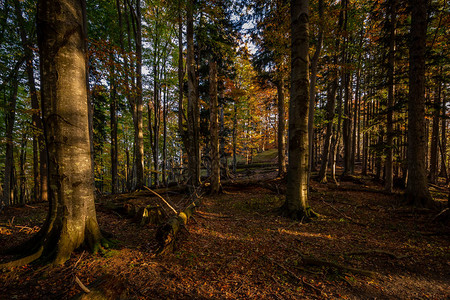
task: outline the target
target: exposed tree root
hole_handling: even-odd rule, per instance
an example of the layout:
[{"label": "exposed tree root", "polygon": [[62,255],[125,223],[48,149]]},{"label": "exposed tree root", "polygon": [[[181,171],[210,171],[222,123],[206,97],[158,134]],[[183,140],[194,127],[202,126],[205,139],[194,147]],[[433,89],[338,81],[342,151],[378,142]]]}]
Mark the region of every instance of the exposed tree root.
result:
[{"label": "exposed tree root", "polygon": [[284,205],[278,209],[277,210],[279,214],[283,217],[289,218],[294,220],[298,220],[302,222],[308,223],[312,221],[315,218],[317,218],[321,216],[313,210],[309,207],[308,207],[304,210],[298,209],[300,210],[290,210]]},{"label": "exposed tree root", "polygon": [[15,260],[6,263],[0,264],[0,270],[7,270],[12,268],[26,265],[40,258],[42,255],[44,247],[42,245],[38,250],[38,251],[28,256]]}]

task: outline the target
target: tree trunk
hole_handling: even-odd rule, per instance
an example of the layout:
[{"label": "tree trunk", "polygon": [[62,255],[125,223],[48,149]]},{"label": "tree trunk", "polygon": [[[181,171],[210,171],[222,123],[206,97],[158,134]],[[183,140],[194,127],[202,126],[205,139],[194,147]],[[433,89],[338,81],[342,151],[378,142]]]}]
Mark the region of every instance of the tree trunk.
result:
[{"label": "tree trunk", "polygon": [[441,129],[441,164],[440,173],[439,175],[446,178],[446,182],[448,185],[449,179],[447,171],[447,164],[446,166],[447,161],[446,157],[448,156],[446,155],[447,149],[447,139],[446,134],[447,130],[446,119],[446,104],[445,93],[444,93],[442,98],[442,106]]},{"label": "tree trunk", "polygon": [[188,88],[188,108],[187,123],[188,127],[187,138],[188,144],[186,147],[188,154],[188,167],[191,185],[196,186],[200,185],[200,160],[199,137],[199,107],[196,83],[196,76],[194,54],[194,28],[193,24],[194,0],[188,0],[187,7],[187,58]]},{"label": "tree trunk", "polygon": [[33,46],[25,31],[26,26],[22,14],[21,6],[19,1],[15,1],[15,9],[18,22],[22,45],[25,57],[27,78],[30,91],[31,104],[33,112],[32,116],[33,136],[33,168],[34,182],[33,195],[34,201],[47,201],[47,174],[47,158],[44,141],[42,122],[40,114],[39,100],[37,94],[33,67],[34,55],[32,49]]},{"label": "tree trunk", "polygon": [[437,182],[438,170],[438,154],[439,150],[438,146],[439,142],[439,127],[440,119],[439,121],[440,113],[440,106],[441,102],[440,95],[440,82],[436,88],[433,106],[432,133],[431,139],[430,160],[429,181],[434,184]]},{"label": "tree trunk", "polygon": [[135,100],[136,114],[134,122],[135,132],[135,152],[136,182],[136,189],[142,189],[144,185],[144,153],[143,130],[143,111],[142,76],[142,48],[141,25],[141,13],[140,0],[136,0],[135,14],[134,15],[136,23],[135,39],[136,53],[136,95]]},{"label": "tree trunk", "polygon": [[314,215],[309,206],[308,199],[308,120],[309,94],[309,72],[308,68],[309,60],[309,31],[308,0],[291,0],[291,90],[289,112],[289,150],[288,159],[286,200],[283,209],[284,214],[295,219],[308,219]]},{"label": "tree trunk", "polygon": [[393,127],[394,101],[394,96],[395,88],[394,83],[395,61],[395,40],[396,18],[396,0],[391,0],[389,3],[389,42],[388,65],[387,73],[388,81],[388,100],[387,107],[386,148],[385,173],[385,183],[384,190],[389,193],[391,193],[393,188],[393,145],[394,131]]},{"label": "tree trunk", "polygon": [[309,156],[309,174],[312,171],[314,166],[313,151],[314,119],[314,114],[316,103],[316,79],[317,75],[318,63],[323,43],[323,0],[318,0],[319,14],[319,30],[316,49],[311,61],[311,74],[309,92],[309,104],[308,127]]},{"label": "tree trunk", "polygon": [[219,142],[219,135],[218,112],[218,105],[217,82],[217,64],[211,57],[209,65],[209,83],[210,113],[210,143],[211,167],[211,193],[215,194],[219,193],[220,187],[220,165]]},{"label": "tree trunk", "polygon": [[286,164],[285,149],[286,145],[285,140],[285,112],[284,89],[284,81],[282,77],[277,84],[278,100],[277,98],[278,108],[278,176],[283,177],[286,173]]},{"label": "tree trunk", "polygon": [[43,112],[44,129],[49,158],[49,191],[50,201],[49,216],[41,231],[43,251],[45,255],[49,255],[55,264],[62,264],[69,258],[73,250],[86,243],[93,251],[100,244],[101,236],[97,222],[94,201],[94,186],[92,170],[89,136],[88,111],[86,80],[86,45],[85,2],[81,0],[39,0],[37,17],[39,49],[41,65],[41,96]]},{"label": "tree trunk", "polygon": [[20,170],[19,177],[19,204],[21,205],[25,205],[26,203],[26,178],[25,171],[26,157],[27,135],[26,130],[25,130],[22,136],[20,151],[19,158],[19,166]]},{"label": "tree trunk", "polygon": [[118,193],[118,144],[117,135],[118,129],[117,106],[117,95],[115,79],[115,71],[113,58],[111,54],[110,79],[110,124],[111,146],[111,190],[112,194]]},{"label": "tree trunk", "polygon": [[409,81],[408,116],[408,149],[407,153],[408,169],[408,179],[406,193],[406,197],[409,204],[416,206],[428,207],[433,206],[433,201],[429,192],[427,183],[425,159],[426,140],[425,139],[425,59],[426,43],[427,21],[427,0],[411,0],[410,3],[412,9],[411,26]]},{"label": "tree trunk", "polygon": [[13,152],[14,148],[13,141],[13,132],[15,120],[16,104],[17,100],[18,86],[18,71],[23,62],[18,62],[15,67],[13,71],[11,88],[10,93],[10,102],[9,102],[6,114],[6,129],[5,136],[6,140],[5,161],[4,177],[3,186],[2,206],[9,206],[12,202],[12,195],[11,191],[13,180],[12,182],[14,160],[13,157]]}]

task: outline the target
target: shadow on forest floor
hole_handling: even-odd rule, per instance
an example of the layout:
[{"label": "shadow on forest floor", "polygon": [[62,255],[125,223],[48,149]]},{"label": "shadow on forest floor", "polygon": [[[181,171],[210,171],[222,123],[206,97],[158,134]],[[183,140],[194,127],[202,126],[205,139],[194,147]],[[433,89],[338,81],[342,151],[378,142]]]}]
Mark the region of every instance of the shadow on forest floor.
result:
[{"label": "shadow on forest floor", "polygon": [[[226,193],[214,197],[204,196],[202,204],[180,237],[174,252],[164,257],[155,257],[153,251],[155,244],[154,238],[156,227],[151,225],[139,226],[102,205],[98,206],[98,218],[101,228],[111,233],[120,242],[115,248],[100,255],[77,251],[65,265],[53,268],[31,265],[0,274],[0,299],[68,299],[82,291],[74,280],[75,276],[86,285],[102,278],[123,283],[125,291],[121,297],[129,299],[323,299],[327,298],[368,299],[401,299],[422,298],[445,299],[450,296],[450,243],[448,227],[431,222],[436,213],[428,210],[415,210],[401,206],[400,196],[372,192],[383,189],[380,184],[362,178],[363,185],[343,181],[340,186],[312,183],[311,206],[322,216],[311,223],[304,224],[280,217],[274,211],[284,202],[284,196],[276,192],[283,190],[283,183],[273,180],[275,173],[265,173],[259,177],[256,171],[252,178],[260,183],[241,182],[224,186]],[[38,230],[46,213],[46,204],[37,204],[28,207],[7,209],[0,217],[0,248],[21,242]],[[306,263],[304,257],[332,263],[313,266]],[[374,272],[373,276],[367,276],[338,266]],[[170,195],[172,202],[180,201],[181,195]],[[135,198],[145,202],[147,197],[143,194]],[[103,203],[110,201],[112,197],[103,199]]]}]

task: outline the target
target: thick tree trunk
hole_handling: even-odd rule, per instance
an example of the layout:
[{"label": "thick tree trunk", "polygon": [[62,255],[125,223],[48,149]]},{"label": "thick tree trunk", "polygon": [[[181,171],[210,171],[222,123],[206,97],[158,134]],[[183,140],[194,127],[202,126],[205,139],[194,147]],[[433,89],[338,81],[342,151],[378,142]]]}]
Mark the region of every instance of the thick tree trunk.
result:
[{"label": "thick tree trunk", "polygon": [[290,217],[298,219],[309,218],[314,214],[309,206],[308,199],[308,120],[309,94],[309,72],[308,68],[309,60],[309,27],[308,4],[308,0],[291,0],[291,91],[289,111],[289,152],[288,156],[289,162],[287,172],[287,183],[286,200],[283,208],[284,214]]},{"label": "thick tree trunk", "polygon": [[277,137],[278,143],[278,175],[282,178],[286,173],[286,160],[285,149],[286,145],[285,138],[285,132],[286,128],[285,123],[285,112],[284,89],[284,81],[282,77],[277,84],[277,91],[278,99],[277,97],[278,111],[278,139]]},{"label": "thick tree trunk", "polygon": [[408,149],[407,153],[408,169],[408,179],[406,193],[406,197],[409,204],[416,206],[420,206],[429,207],[433,205],[433,201],[429,192],[427,182],[425,159],[426,144],[425,135],[425,59],[426,43],[427,21],[427,0],[411,0],[410,3],[412,9],[410,51],[409,84],[408,115]]},{"label": "thick tree trunk", "polygon": [[41,65],[41,96],[43,112],[44,129],[49,157],[49,186],[50,206],[48,218],[41,232],[44,255],[50,255],[54,263],[62,264],[69,258],[73,250],[85,244],[94,250],[102,240],[96,217],[94,201],[93,180],[89,136],[87,92],[86,85],[86,26],[84,22],[85,10],[85,2],[78,0],[59,1],[55,0],[40,0],[38,4],[38,11],[37,18],[39,49]]},{"label": "thick tree trunk", "polygon": [[211,170],[211,193],[215,194],[219,193],[220,187],[220,166],[219,143],[219,135],[218,112],[218,106],[217,83],[217,64],[211,57],[209,64],[209,80],[210,116],[210,142]]}]

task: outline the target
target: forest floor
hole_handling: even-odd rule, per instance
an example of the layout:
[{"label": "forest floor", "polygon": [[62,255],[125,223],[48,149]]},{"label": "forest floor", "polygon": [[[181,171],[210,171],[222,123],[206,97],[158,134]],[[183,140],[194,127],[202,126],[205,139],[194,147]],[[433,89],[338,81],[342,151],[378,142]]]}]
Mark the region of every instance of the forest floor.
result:
[{"label": "forest floor", "polygon": [[[388,195],[381,192],[382,186],[369,178],[360,178],[354,182],[341,182],[340,186],[312,182],[311,207],[322,216],[309,223],[296,222],[279,216],[276,209],[282,205],[284,184],[275,178],[275,172],[246,171],[245,175],[224,186],[225,193],[218,196],[203,196],[201,205],[180,235],[174,252],[162,257],[154,256],[156,226],[148,225],[142,226],[109,209],[107,203],[113,200],[111,196],[102,199],[97,208],[99,224],[106,231],[112,233],[118,242],[111,250],[96,255],[81,251],[76,253],[62,266],[51,267],[34,264],[0,273],[0,299],[69,299],[82,292],[75,278],[87,286],[107,286],[114,298],[131,299],[411,299],[450,299],[450,250],[449,227],[432,221],[437,212],[403,206],[400,194]],[[18,208],[9,208],[0,215],[0,249],[18,243],[38,231],[46,214],[45,203]],[[116,196],[123,200],[148,203],[156,200],[145,192]],[[436,187],[433,194],[444,203],[448,189]],[[185,200],[185,196],[167,193],[162,195],[175,203]]]}]

